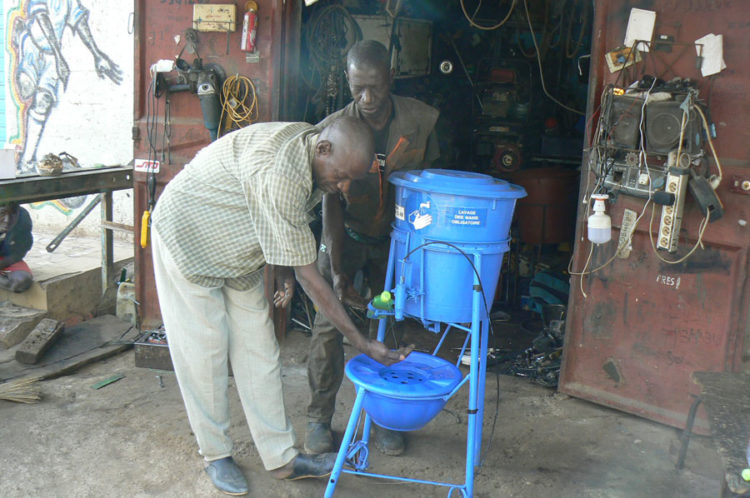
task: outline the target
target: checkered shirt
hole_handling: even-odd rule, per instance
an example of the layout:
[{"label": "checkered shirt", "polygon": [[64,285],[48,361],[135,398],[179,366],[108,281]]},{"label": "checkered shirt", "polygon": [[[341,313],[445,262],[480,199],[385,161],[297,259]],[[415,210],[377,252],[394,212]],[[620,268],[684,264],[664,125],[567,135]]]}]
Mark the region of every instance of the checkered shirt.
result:
[{"label": "checkered shirt", "polygon": [[224,285],[243,291],[260,282],[263,264],[290,266],[305,265],[314,262],[317,254],[315,240],[309,226],[311,209],[320,201],[321,192],[314,188],[311,164],[319,131],[306,123],[258,123],[226,135],[201,150],[166,187],[160,197],[152,217],[152,224],[159,233],[179,269],[188,280],[202,286],[217,287]]}]

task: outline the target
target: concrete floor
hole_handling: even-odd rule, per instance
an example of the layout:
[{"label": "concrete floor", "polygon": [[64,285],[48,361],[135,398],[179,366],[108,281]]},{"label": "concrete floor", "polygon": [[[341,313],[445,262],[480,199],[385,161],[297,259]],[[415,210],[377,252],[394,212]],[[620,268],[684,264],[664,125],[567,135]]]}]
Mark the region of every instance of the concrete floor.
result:
[{"label": "concrete floor", "polygon": [[[42,383],[43,401],[35,405],[22,405],[0,400],[0,497],[38,496],[138,496],[220,496],[205,476],[173,374],[135,367],[132,350],[70,375]],[[674,466],[679,448],[678,430],[563,395],[520,378],[492,375],[487,384],[483,467],[475,482],[475,497],[704,497],[719,496],[721,472],[717,455],[709,438],[695,436],[691,442],[684,471],[677,471]],[[385,457],[372,450],[371,471],[449,482],[463,481],[467,390],[463,388],[424,429],[410,434],[407,452],[401,457]],[[251,497],[321,497],[326,481],[277,482],[264,471],[244,420],[234,389],[231,398],[233,422],[230,431],[235,441],[235,457],[251,482]],[[299,439],[303,436],[308,391],[305,366],[309,339],[300,331],[290,331],[282,346],[286,405]],[[338,486],[336,497],[404,497],[413,498],[446,496],[446,489],[423,485],[403,484],[344,475]],[[352,385],[346,380],[339,397],[333,430],[343,432],[354,395]],[[97,391],[90,386],[116,373],[126,377]],[[497,400],[496,379],[500,394],[495,432],[490,434]],[[156,375],[162,375],[162,388]]]},{"label": "concrete floor", "polygon": [[[49,496],[76,497],[219,496],[203,472],[203,464],[187,421],[174,374],[135,367],[133,350],[63,377],[42,382],[43,402],[35,405],[22,405],[0,400],[0,497]],[[483,464],[475,482],[475,498],[504,497],[719,497],[721,472],[718,457],[709,438],[693,436],[683,471],[674,470],[680,443],[678,430],[563,395],[520,378],[490,375],[487,382]],[[384,457],[374,449],[370,457],[371,471],[448,482],[464,481],[467,388],[463,388],[424,429],[410,434],[407,452],[401,457]],[[250,480],[252,497],[322,497],[326,481],[277,482],[264,471],[243,417],[235,390],[231,390],[232,436],[235,441],[235,457]],[[291,330],[282,346],[286,407],[302,444],[308,391],[305,365],[309,339],[301,331]],[[43,249],[51,238],[41,235],[28,259],[39,278],[53,278],[55,271],[80,271],[99,263],[98,239],[68,239],[51,255]],[[446,496],[446,489],[343,475],[335,496],[370,498],[380,497],[413,498]],[[354,397],[354,388],[347,380],[340,393],[333,427],[341,437]],[[119,373],[126,377],[97,391],[92,384]],[[117,250],[118,258],[132,254],[132,243],[120,242]],[[435,336],[422,332],[421,346],[428,349]],[[357,354],[349,346],[346,354]],[[496,414],[496,428],[490,431]]]}]

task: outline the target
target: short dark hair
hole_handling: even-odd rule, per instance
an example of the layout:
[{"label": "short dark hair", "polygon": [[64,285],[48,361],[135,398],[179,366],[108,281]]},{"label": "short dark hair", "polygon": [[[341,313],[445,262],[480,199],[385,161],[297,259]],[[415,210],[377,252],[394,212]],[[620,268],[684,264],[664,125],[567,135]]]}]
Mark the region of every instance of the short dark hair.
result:
[{"label": "short dark hair", "polygon": [[355,150],[358,156],[364,161],[371,161],[374,153],[374,139],[372,130],[368,124],[363,120],[352,116],[339,116],[331,121],[321,132],[320,138],[330,140],[336,148],[350,149]]},{"label": "short dark hair", "polygon": [[365,65],[381,69],[387,72],[390,71],[390,62],[387,48],[381,43],[375,40],[361,40],[354,44],[347,53],[347,71],[350,66],[360,67],[358,66]]}]

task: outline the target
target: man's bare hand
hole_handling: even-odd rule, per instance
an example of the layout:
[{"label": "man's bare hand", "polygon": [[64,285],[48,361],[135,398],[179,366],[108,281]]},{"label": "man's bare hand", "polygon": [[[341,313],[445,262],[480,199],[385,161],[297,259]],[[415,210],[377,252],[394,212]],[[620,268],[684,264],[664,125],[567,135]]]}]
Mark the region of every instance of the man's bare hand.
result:
[{"label": "man's bare hand", "polygon": [[277,267],[276,274],[276,286],[278,290],[275,291],[273,298],[274,306],[277,308],[287,308],[293,297],[296,283],[292,269],[288,267]]},{"label": "man's bare hand", "polygon": [[368,301],[364,298],[356,291],[351,282],[346,276],[342,276],[334,278],[334,292],[341,303],[352,308],[360,310],[365,310],[367,307]]},{"label": "man's bare hand", "polygon": [[386,345],[381,342],[374,340],[368,340],[366,350],[364,353],[376,361],[386,366],[402,361],[413,351],[415,347],[414,345],[404,346],[394,350],[389,349]]}]

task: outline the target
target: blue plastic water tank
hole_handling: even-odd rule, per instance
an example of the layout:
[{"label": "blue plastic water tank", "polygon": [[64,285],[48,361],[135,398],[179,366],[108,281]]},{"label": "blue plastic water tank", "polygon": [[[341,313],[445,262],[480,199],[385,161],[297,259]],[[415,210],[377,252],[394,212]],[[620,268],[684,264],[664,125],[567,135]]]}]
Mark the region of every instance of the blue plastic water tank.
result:
[{"label": "blue plastic water tank", "polygon": [[394,242],[395,286],[403,279],[406,289],[406,300],[402,303],[396,302],[396,312],[429,321],[442,322],[470,322],[472,318],[472,296],[474,270],[466,255],[473,262],[475,252],[481,256],[481,280],[487,304],[491,305],[502,265],[503,254],[509,249],[509,231],[516,200],[526,196],[524,188],[484,174],[452,170],[430,169],[393,173],[389,180],[395,187],[395,218],[392,235]]}]

